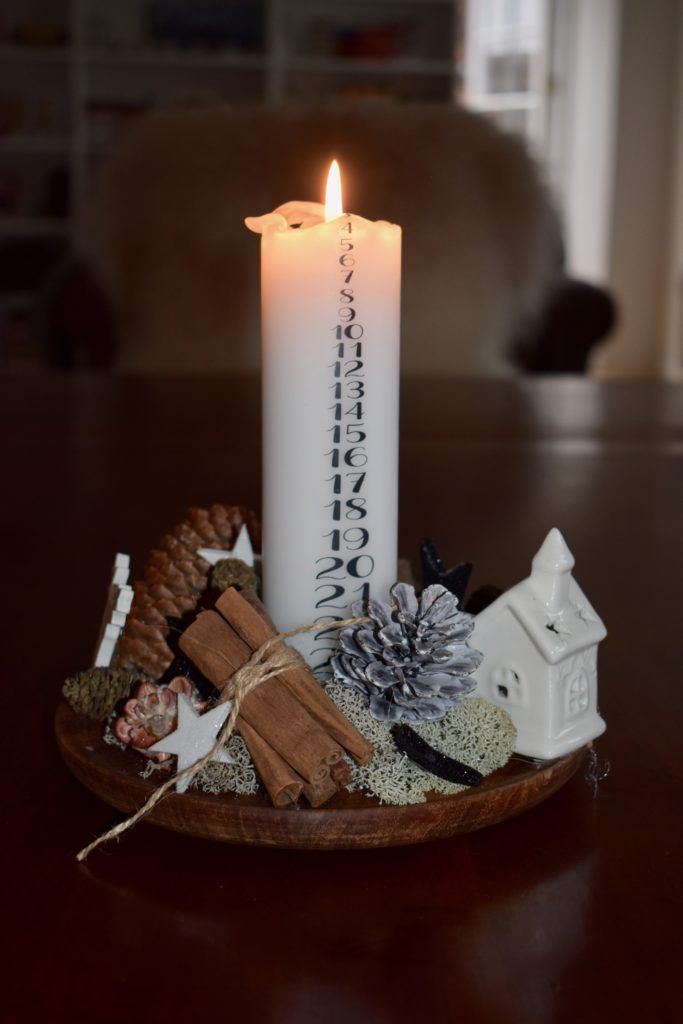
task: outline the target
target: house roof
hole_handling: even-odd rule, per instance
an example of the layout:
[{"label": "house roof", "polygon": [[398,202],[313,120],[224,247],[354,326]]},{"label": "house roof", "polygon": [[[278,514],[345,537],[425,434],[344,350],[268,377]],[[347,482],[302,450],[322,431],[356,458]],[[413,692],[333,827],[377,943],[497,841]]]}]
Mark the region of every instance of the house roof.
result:
[{"label": "house roof", "polygon": [[558,611],[551,611],[537,596],[528,577],[497,600],[507,604],[543,656],[553,665],[570,655],[602,640],[606,634],[605,626],[574,579],[570,580],[567,600]]},{"label": "house roof", "polygon": [[574,579],[571,575],[574,559],[559,530],[552,529],[532,562],[532,574],[503,594],[477,617],[477,631],[485,627],[506,608],[510,609],[544,658],[551,664],[557,663],[576,652],[598,643],[606,634],[605,626]]}]

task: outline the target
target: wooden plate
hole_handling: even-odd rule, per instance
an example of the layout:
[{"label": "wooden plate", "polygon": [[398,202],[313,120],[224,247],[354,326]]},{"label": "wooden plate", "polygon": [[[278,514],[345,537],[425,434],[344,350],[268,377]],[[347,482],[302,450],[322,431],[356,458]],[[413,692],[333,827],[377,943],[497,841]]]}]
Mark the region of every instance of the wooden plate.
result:
[{"label": "wooden plate", "polygon": [[[322,808],[274,809],[265,796],[210,795],[194,791],[166,796],[147,816],[147,821],[178,832],[229,843],[303,849],[342,849],[405,845],[452,836],[495,824],[529,809],[552,795],[575,774],[586,752],[586,746],[556,761],[535,763],[516,758],[490,776],[478,788],[452,796],[434,795],[423,804],[396,807],[384,805],[360,794],[341,794]],[[61,753],[69,769],[93,794],[127,814],[138,809],[156,786],[154,781],[141,779],[142,758],[102,742],[102,726],[74,713],[65,703],[60,704],[54,724]]]}]

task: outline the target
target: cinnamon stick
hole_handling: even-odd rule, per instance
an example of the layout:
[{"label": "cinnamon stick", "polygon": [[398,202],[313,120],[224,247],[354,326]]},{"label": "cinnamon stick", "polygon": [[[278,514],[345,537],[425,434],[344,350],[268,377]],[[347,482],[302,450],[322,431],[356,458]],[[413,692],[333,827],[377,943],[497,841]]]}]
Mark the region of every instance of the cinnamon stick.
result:
[{"label": "cinnamon stick", "polygon": [[350,784],[351,780],[351,769],[346,759],[332,766],[330,771],[331,777],[338,787],[343,788]]},{"label": "cinnamon stick", "polygon": [[238,718],[238,729],[250,753],[255,769],[268,792],[274,806],[280,808],[297,802],[306,784],[293,770],[255,731],[244,719]]},{"label": "cinnamon stick", "polygon": [[[248,748],[255,767],[268,792],[275,807],[281,808],[295,804],[302,794],[311,807],[316,808],[323,805],[337,793],[340,787],[338,781],[330,775],[315,784],[307,783],[270,747],[261,738],[245,721],[239,719],[239,730]],[[345,765],[348,769],[347,762],[338,762]]]},{"label": "cinnamon stick", "polygon": [[311,807],[316,808],[324,804],[338,792],[338,786],[334,779],[330,777],[317,785],[303,784],[303,794]]},{"label": "cinnamon stick", "polygon": [[[263,682],[246,696],[241,706],[239,718],[244,719],[307,783],[317,783],[329,776],[329,766],[343,759],[343,751],[308,713],[278,678],[274,677]],[[221,691],[236,671],[249,660],[252,651],[217,612],[204,610],[180,637],[180,648]]]},{"label": "cinnamon stick", "polygon": [[[369,763],[373,755],[373,747],[340,711],[308,670],[303,667],[289,670],[278,677],[304,706],[321,727],[360,764]],[[250,648],[255,649],[275,634],[275,628],[270,625],[265,608],[252,591],[246,599],[246,591],[239,592],[234,588],[228,588],[217,601],[215,607],[232,627],[235,632]]]}]

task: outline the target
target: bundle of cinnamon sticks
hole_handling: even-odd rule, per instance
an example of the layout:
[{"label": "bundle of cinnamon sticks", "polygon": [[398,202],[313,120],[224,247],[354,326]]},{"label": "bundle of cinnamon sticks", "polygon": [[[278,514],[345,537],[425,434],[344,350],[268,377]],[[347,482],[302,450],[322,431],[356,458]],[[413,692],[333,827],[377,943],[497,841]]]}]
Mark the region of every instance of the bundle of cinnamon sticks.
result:
[{"label": "bundle of cinnamon sticks", "polygon": [[[364,765],[373,757],[373,747],[338,709],[306,667],[302,665],[266,680],[248,694],[242,702],[236,726],[248,748],[255,768],[276,808],[294,804],[303,796],[312,807],[320,807],[350,782],[350,768],[345,753]],[[230,588],[223,593],[212,610],[201,612],[180,638],[180,648],[220,691],[228,684],[233,674],[247,662],[255,650],[277,633],[256,593]]]}]

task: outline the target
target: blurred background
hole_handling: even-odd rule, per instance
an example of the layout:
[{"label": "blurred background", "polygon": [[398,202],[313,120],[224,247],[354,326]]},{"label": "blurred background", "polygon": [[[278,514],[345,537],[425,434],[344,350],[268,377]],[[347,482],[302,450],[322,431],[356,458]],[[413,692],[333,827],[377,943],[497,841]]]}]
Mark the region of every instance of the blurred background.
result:
[{"label": "blurred background", "polygon": [[40,373],[52,367],[151,372],[253,371],[258,367],[258,246],[241,221],[291,199],[320,199],[327,156],[346,160],[351,211],[398,221],[405,229],[404,369],[413,374],[590,373],[597,376],[678,379],[683,375],[683,4],[675,0],[238,0],[5,0],[0,15],[0,365],[4,373]]}]

